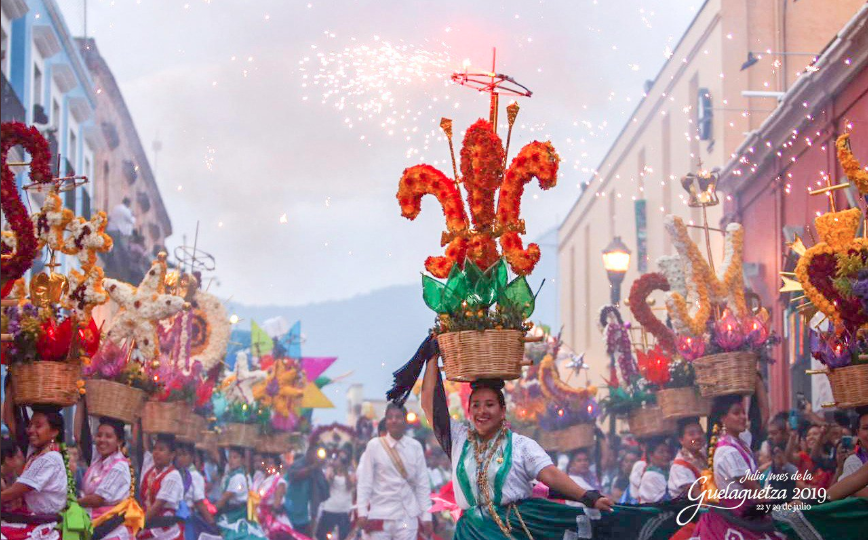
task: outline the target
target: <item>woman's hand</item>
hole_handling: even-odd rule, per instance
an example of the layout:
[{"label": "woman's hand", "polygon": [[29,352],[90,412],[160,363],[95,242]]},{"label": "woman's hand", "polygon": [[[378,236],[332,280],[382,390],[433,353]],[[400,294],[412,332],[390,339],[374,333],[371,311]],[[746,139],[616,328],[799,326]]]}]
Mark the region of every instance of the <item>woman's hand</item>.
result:
[{"label": "woman's hand", "polygon": [[603,497],[595,501],[594,508],[601,511],[610,512],[613,510],[613,502],[607,497]]}]

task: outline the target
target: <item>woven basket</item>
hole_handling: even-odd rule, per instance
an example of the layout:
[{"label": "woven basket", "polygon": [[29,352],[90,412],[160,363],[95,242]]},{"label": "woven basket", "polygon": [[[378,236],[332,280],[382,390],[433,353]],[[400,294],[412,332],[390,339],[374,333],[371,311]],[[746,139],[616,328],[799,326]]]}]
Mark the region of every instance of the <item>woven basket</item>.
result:
[{"label": "woven basket", "polygon": [[695,387],[684,387],[680,388],[661,389],[657,394],[657,402],[660,407],[665,418],[675,420],[688,417],[707,416],[710,414],[711,406],[711,399],[702,397]]},{"label": "woven basket", "polygon": [[218,448],[218,436],[216,432],[209,431],[202,433],[200,439],[195,444],[195,448],[198,450],[204,451],[212,454],[217,452]]},{"label": "woven basket", "polygon": [[463,331],[440,334],[437,338],[443,361],[444,371],[448,380],[462,382],[472,382],[479,379],[516,379],[521,376],[524,352],[524,333],[519,330],[486,330],[484,331]]},{"label": "woven basket", "polygon": [[558,442],[555,432],[551,431],[540,431],[536,439],[542,448],[548,452],[555,452],[559,450],[557,446]]},{"label": "woven basket", "polygon": [[228,423],[223,426],[223,430],[218,437],[218,447],[231,447],[254,448],[255,444],[259,437],[259,430],[257,425],[236,423]]},{"label": "woven basket", "polygon": [[142,412],[143,406],[147,396],[144,391],[124,384],[112,381],[99,379],[91,379],[86,381],[86,398],[89,415],[100,417],[107,417],[119,420],[127,424],[133,424]]},{"label": "woven basket", "polygon": [[17,363],[9,366],[9,375],[11,380],[14,402],[19,405],[44,404],[66,407],[75,404],[80,396],[77,383],[81,375],[81,366],[80,362],[37,361],[30,363]]},{"label": "woven basket", "polygon": [[178,440],[188,443],[196,443],[200,438],[202,434],[207,428],[207,420],[203,417],[195,414],[190,410],[188,406],[183,406],[181,410],[180,423],[182,427],[177,434]]},{"label": "woven basket", "polygon": [[145,433],[161,433],[178,435],[184,429],[184,425],[181,421],[181,411],[179,402],[169,402],[147,401],[144,406],[141,418],[142,424],[142,428]]},{"label": "woven basket", "polygon": [[271,454],[282,454],[293,449],[292,441],[289,433],[282,432],[268,435],[260,435],[255,445],[255,450],[260,453]]},{"label": "woven basket", "polygon": [[739,351],[705,356],[694,360],[693,365],[695,369],[695,379],[703,397],[711,398],[725,395],[738,394],[744,395],[753,393],[755,388],[757,368],[757,353],[746,351]]},{"label": "woven basket", "polygon": [[590,447],[595,444],[595,424],[585,423],[574,425],[565,429],[551,432],[554,438],[555,447],[558,451],[565,452],[569,452],[577,449]]},{"label": "woven basket", "polygon": [[661,435],[666,435],[674,433],[676,429],[676,424],[674,420],[667,419],[663,416],[663,412],[659,406],[651,406],[634,409],[628,415],[628,422],[631,434],[638,439]]},{"label": "woven basket", "polygon": [[856,408],[864,405],[868,405],[868,364],[858,364],[845,367],[828,370],[827,374],[835,401],[835,406],[839,408]]}]

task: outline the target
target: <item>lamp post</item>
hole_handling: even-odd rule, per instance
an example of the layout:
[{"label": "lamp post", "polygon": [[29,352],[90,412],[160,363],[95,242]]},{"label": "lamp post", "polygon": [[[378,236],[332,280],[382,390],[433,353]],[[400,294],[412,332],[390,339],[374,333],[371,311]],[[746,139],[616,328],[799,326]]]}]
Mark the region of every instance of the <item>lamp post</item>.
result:
[{"label": "lamp post", "polygon": [[608,276],[611,288],[611,305],[619,305],[621,298],[621,285],[630,264],[631,252],[628,247],[624,244],[619,236],[615,236],[608,246],[603,251],[603,264]]},{"label": "lamp post", "polygon": [[[621,286],[625,275],[630,266],[631,253],[628,247],[624,244],[619,236],[615,236],[608,246],[602,251],[603,259],[603,265],[606,270],[610,284],[611,290],[610,303],[614,306],[618,307],[621,297]],[[610,440],[612,440],[616,432],[616,420],[614,414],[610,414],[610,423],[609,427],[610,435]],[[615,369],[615,355],[610,353],[610,369],[613,373]]]}]

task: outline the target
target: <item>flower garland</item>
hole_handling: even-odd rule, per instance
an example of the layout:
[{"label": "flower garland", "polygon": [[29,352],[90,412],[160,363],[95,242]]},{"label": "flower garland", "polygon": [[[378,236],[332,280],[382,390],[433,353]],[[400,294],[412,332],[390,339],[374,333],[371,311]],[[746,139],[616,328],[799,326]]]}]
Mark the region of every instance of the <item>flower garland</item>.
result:
[{"label": "flower garland", "polygon": [[467,190],[467,201],[473,225],[478,230],[485,230],[491,227],[495,218],[494,203],[495,192],[503,181],[505,153],[502,142],[488,121],[480,119],[471,126],[466,132],[460,154],[462,180]]},{"label": "flower garland", "polygon": [[658,344],[665,352],[671,355],[675,350],[675,339],[674,334],[653,312],[646,299],[653,291],[658,290],[666,292],[670,290],[670,283],[662,273],[646,273],[633,282],[628,299],[631,312],[638,323],[656,338]]},{"label": "flower garland", "polygon": [[[519,218],[520,200],[526,183],[537,177],[543,190],[555,186],[559,159],[551,143],[534,142],[525,146],[511,164],[508,170],[504,171],[505,150],[500,139],[486,120],[479,120],[468,129],[460,154],[463,183],[467,187],[470,222],[463,205],[459,184],[462,179],[451,180],[438,170],[428,165],[418,165],[405,170],[400,180],[397,195],[403,216],[411,220],[415,219],[421,210],[421,197],[427,194],[435,195],[440,203],[446,218],[447,231],[441,236],[441,246],[447,246],[446,255],[439,257],[429,257],[425,264],[427,270],[436,277],[446,278],[454,264],[463,265],[465,257],[485,269],[499,258],[495,241],[499,237],[503,255],[515,273],[525,275],[530,273],[540,258],[539,245],[531,244],[525,249],[520,237],[525,231],[524,222]],[[494,200],[498,187],[500,191],[496,215],[494,209]]]},{"label": "flower garland", "polygon": [[[667,294],[666,305],[676,331],[680,334],[689,334],[695,336],[701,336],[705,330],[706,324],[711,314],[711,304],[708,287],[708,267],[699,250],[690,238],[686,228],[680,218],[670,215],[665,218],[664,226],[672,238],[673,246],[682,258],[686,272],[686,297],[679,292],[671,291]],[[696,298],[695,302],[686,302],[691,298]]]},{"label": "flower garland", "polygon": [[104,304],[109,300],[109,296],[103,287],[104,273],[103,269],[99,266],[95,266],[85,272],[80,272],[74,269],[70,270],[69,277],[69,282],[70,292],[68,296],[68,300],[69,306],[82,312],[86,319],[90,317],[93,309],[97,306]]},{"label": "flower garland", "polygon": [[[32,216],[33,224],[35,228],[38,242],[38,248],[41,249],[46,246],[55,251],[63,252],[66,245],[64,234],[68,225],[72,222],[75,217],[71,209],[65,208],[59,195],[56,191],[52,191],[47,194],[40,211]],[[68,250],[67,254],[72,254],[72,250]]]},{"label": "flower garland", "polygon": [[194,337],[191,352],[191,361],[201,363],[204,370],[208,370],[222,360],[225,355],[230,340],[231,324],[223,303],[214,295],[201,291],[197,291],[194,301],[194,313],[202,324],[197,331],[194,326]]},{"label": "flower garland", "polygon": [[30,181],[36,183],[50,182],[52,178],[50,166],[51,156],[48,143],[35,127],[28,127],[18,122],[11,122],[0,125],[1,140],[0,145],[0,160],[2,160],[2,178],[0,178],[0,199],[4,220],[8,222],[15,239],[15,252],[3,252],[0,268],[3,283],[16,280],[28,270],[37,254],[37,242],[27,210],[22,201],[15,180],[15,175],[7,163],[8,150],[17,145],[21,145],[30,155]]},{"label": "flower garland", "polygon": [[497,226],[502,232],[500,242],[503,254],[516,274],[523,275],[530,274],[540,258],[539,246],[533,243],[524,248],[520,236],[525,231],[524,222],[520,218],[520,202],[526,184],[537,178],[541,189],[546,190],[556,186],[560,158],[551,143],[535,141],[523,147],[517,156],[513,159],[504,179],[498,200],[497,219]]},{"label": "flower garland", "polygon": [[624,381],[629,384],[634,382],[639,376],[638,367],[632,353],[632,346],[627,324],[623,323],[620,314],[614,306],[604,306],[601,310],[599,319],[601,324],[605,325],[603,329],[607,354],[615,356]]},{"label": "flower garland", "polygon": [[[352,443],[356,437],[355,430],[346,425],[340,424],[335,422],[329,425],[321,425],[315,428],[308,437],[310,446],[315,444],[322,445],[337,446],[348,443]],[[332,441],[325,440],[331,434]]]},{"label": "flower garland", "polygon": [[859,162],[854,156],[850,147],[849,133],[844,133],[836,139],[837,158],[850,182],[854,184],[862,195],[868,194],[868,171],[862,168]]},{"label": "flower garland", "polygon": [[449,245],[445,257],[430,257],[425,261],[426,269],[433,275],[440,278],[445,278],[455,263],[463,262],[467,247],[468,220],[457,184],[431,165],[418,165],[405,170],[400,181],[397,196],[404,217],[413,221],[421,211],[421,200],[424,195],[433,195],[438,199],[446,219],[447,230],[440,245]]}]

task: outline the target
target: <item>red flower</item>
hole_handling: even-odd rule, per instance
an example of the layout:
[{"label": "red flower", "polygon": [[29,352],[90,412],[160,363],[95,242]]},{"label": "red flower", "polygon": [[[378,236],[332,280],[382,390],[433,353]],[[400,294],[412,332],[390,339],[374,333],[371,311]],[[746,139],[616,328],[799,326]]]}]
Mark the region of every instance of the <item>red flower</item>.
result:
[{"label": "red flower", "polygon": [[12,282],[21,277],[30,267],[37,253],[37,241],[28,212],[21,200],[15,180],[15,175],[7,164],[8,150],[20,144],[30,155],[30,181],[36,183],[50,182],[52,178],[50,166],[51,156],[48,143],[36,129],[14,121],[0,125],[0,161],[2,161],[2,178],[0,178],[0,202],[4,218],[15,235],[17,245],[15,253],[12,257],[4,257],[0,263],[0,271],[3,283]]},{"label": "red flower", "polygon": [[42,360],[47,361],[63,361],[68,355],[72,339],[72,320],[68,317],[60,325],[56,325],[54,319],[50,319],[41,325],[41,334],[37,342],[37,350]]},{"label": "red flower", "polygon": [[100,343],[100,330],[93,318],[90,318],[88,325],[85,327],[78,329],[81,348],[84,354],[89,357],[93,357],[99,349]]}]

